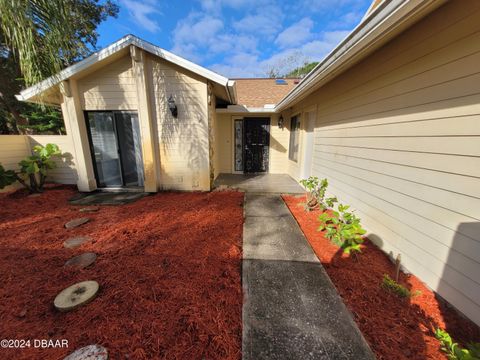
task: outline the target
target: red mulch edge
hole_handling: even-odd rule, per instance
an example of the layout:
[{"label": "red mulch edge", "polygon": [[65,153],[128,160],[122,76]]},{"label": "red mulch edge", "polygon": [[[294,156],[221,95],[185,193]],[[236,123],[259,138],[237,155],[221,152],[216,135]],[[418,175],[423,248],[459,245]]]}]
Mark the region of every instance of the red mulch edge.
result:
[{"label": "red mulch edge", "polygon": [[297,221],[317,256],[320,260],[370,346],[379,359],[446,359],[445,355],[440,349],[439,343],[434,336],[434,332],[437,327],[445,328],[455,340],[465,343],[480,340],[480,331],[478,327],[449,306],[415,276],[401,273],[399,282],[413,292],[419,290],[421,294],[410,299],[401,298],[394,294],[385,290],[381,286],[383,275],[387,274],[394,278],[395,274],[395,267],[385,254],[367,239],[357,260],[348,257],[318,231],[318,216],[321,212],[317,210],[310,212],[304,210],[305,197],[291,196],[282,196],[285,202]]},{"label": "red mulch edge", "polygon": [[[241,276],[241,250],[243,215],[243,194],[236,192],[188,193],[162,193],[147,197],[131,204],[119,206],[101,206],[99,213],[79,213],[79,206],[68,205],[67,200],[76,193],[73,187],[55,186],[37,197],[28,196],[23,190],[0,195],[0,270],[2,283],[0,289],[0,339],[32,339],[32,347],[23,349],[0,349],[0,359],[61,359],[78,348],[90,344],[101,344],[107,348],[112,359],[124,358],[135,359],[239,359],[241,355],[241,315],[242,299]],[[91,303],[67,313],[60,313],[53,308],[53,301],[58,292],[70,285],[83,280],[96,280],[101,286],[98,296]],[[90,268],[74,271],[63,267],[65,261],[78,254],[90,251],[98,253],[97,261]],[[33,339],[68,339],[69,349],[33,349]],[[65,249],[62,242],[73,235],[90,235],[95,241],[75,249]],[[69,220],[84,216],[91,217],[91,222],[71,230],[62,227]]]}]

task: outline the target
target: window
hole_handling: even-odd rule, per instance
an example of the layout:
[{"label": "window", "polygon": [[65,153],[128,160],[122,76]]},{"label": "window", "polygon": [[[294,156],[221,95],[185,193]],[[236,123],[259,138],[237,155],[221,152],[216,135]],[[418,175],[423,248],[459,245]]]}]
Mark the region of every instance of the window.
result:
[{"label": "window", "polygon": [[300,120],[298,115],[291,118],[290,127],[289,153],[289,159],[293,161],[298,162],[299,140],[299,138]]}]

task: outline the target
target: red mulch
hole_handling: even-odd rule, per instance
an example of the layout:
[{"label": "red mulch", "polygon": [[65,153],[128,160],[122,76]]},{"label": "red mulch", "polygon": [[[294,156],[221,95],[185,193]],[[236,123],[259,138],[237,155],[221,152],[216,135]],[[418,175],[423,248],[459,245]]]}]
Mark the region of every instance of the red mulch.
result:
[{"label": "red mulch", "polygon": [[378,359],[446,359],[433,332],[437,327],[446,328],[453,338],[464,343],[472,341],[480,341],[480,330],[476,325],[459,314],[440,299],[415,276],[401,274],[399,282],[412,291],[421,290],[421,295],[408,299],[403,299],[394,294],[384,290],[381,286],[383,274],[389,274],[393,279],[395,275],[395,267],[381,250],[367,240],[364,245],[358,261],[347,257],[339,248],[324,237],[322,233],[317,231],[319,224],[317,219],[320,211],[305,212],[303,205],[305,201],[305,197],[284,196],[285,201],[347,306],[352,313],[356,322]]},{"label": "red mulch", "polygon": [[[2,339],[32,339],[32,348],[12,350],[0,349],[0,359],[60,359],[80,347],[90,344],[100,344],[108,348],[111,359],[239,359],[241,355],[241,247],[243,216],[243,194],[234,192],[190,193],[163,193],[144,198],[132,204],[120,206],[102,206],[98,213],[80,213],[78,206],[69,205],[66,201],[76,193],[73,187],[58,186],[50,188],[39,197],[29,197],[23,192],[0,194],[0,334]],[[101,286],[99,295],[90,303],[69,313],[60,313],[53,308],[53,299],[63,288],[83,280],[96,280]],[[64,262],[73,256],[88,251],[95,251],[98,255],[97,261],[90,268],[74,271],[64,268]],[[33,349],[33,339],[68,339],[69,349]],[[76,249],[64,249],[62,242],[72,235],[89,235],[96,241]],[[90,217],[92,221],[73,230],[66,230],[63,226],[68,220],[84,216]]]}]

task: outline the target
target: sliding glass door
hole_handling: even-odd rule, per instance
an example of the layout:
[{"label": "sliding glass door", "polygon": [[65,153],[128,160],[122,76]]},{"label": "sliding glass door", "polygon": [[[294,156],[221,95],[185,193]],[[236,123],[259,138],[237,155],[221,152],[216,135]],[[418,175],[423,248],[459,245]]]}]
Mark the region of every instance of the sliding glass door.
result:
[{"label": "sliding glass door", "polygon": [[143,186],[143,165],[138,117],[136,112],[97,111],[93,112],[86,112],[86,116],[90,140],[90,144],[98,187]]}]

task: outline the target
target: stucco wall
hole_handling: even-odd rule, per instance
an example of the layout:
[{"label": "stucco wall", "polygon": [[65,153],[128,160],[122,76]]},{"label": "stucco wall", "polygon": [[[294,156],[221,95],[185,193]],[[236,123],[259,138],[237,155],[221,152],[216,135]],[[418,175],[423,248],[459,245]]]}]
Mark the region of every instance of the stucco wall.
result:
[{"label": "stucco wall", "polygon": [[[64,184],[75,184],[77,179],[77,174],[75,168],[75,164],[73,144],[70,137],[66,135],[0,135],[0,162],[6,169],[17,170],[19,169],[18,163],[26,157],[31,155],[31,149],[36,145],[45,145],[49,143],[57,144],[65,155],[65,157],[56,160],[57,168],[48,171],[47,182],[52,182]],[[17,185],[6,188],[3,191],[7,191],[19,186]]]},{"label": "stucco wall", "polygon": [[318,105],[312,174],[329,179],[331,192],[356,209],[373,239],[387,252],[401,253],[404,265],[455,306],[480,325],[480,206],[480,2],[473,0],[449,2],[360,63],[355,66],[294,107],[292,113],[303,110],[312,105]]},{"label": "stucco wall", "polygon": [[281,130],[278,126],[278,117],[276,114],[264,113],[249,113],[248,115],[240,113],[224,113],[218,112],[216,119],[216,145],[218,149],[219,158],[218,161],[220,173],[232,173],[233,169],[233,135],[232,122],[234,118],[255,117],[266,117],[270,118],[270,138],[269,161],[269,173],[286,173],[286,167],[288,155],[289,129],[286,127]]},{"label": "stucco wall", "polygon": [[[160,176],[161,188],[166,189],[189,190],[210,190],[209,162],[208,114],[207,103],[207,84],[206,80],[185,70],[170,64],[159,58],[148,56],[147,65],[153,102],[153,114],[157,128],[161,172]],[[168,107],[167,101],[171,94],[178,108],[178,118],[173,117]]]}]

